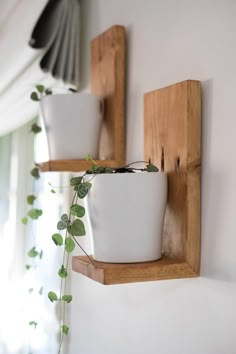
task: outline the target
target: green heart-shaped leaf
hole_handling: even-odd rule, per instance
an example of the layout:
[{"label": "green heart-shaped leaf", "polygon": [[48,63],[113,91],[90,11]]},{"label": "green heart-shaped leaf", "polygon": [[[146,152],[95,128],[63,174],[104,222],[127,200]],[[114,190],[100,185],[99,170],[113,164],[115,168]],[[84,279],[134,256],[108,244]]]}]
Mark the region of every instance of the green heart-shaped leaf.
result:
[{"label": "green heart-shaped leaf", "polygon": [[42,128],[41,127],[36,124],[38,123],[34,123],[33,125],[32,123],[31,129],[31,133],[32,131],[35,135],[36,134],[42,131]]},{"label": "green heart-shaped leaf", "polygon": [[85,215],[85,209],[84,207],[77,204],[73,204],[70,209],[72,214],[73,215],[74,215],[81,218],[82,217]]},{"label": "green heart-shaped leaf", "polygon": [[48,95],[52,95],[52,90],[47,88],[45,91],[45,94]]},{"label": "green heart-shaped leaf", "polygon": [[75,219],[71,226],[71,230],[70,231],[72,235],[77,236],[84,236],[86,233],[85,229],[84,224],[80,219],[76,219],[76,221]]},{"label": "green heart-shaped leaf", "polygon": [[36,101],[40,101],[39,97],[37,93],[38,92],[33,91],[35,92],[32,92],[30,98],[32,99],[30,100]]},{"label": "green heart-shaped leaf", "polygon": [[68,274],[64,266],[65,265],[62,265],[58,272],[58,275],[62,278],[66,278]]},{"label": "green heart-shaped leaf", "polygon": [[33,321],[30,321],[29,324],[30,326],[34,326],[35,330],[37,326],[37,322]]},{"label": "green heart-shaped leaf", "polygon": [[57,228],[58,230],[62,230],[66,229],[67,225],[68,224],[63,223],[65,222],[59,221],[57,224]]},{"label": "green heart-shaped leaf", "polygon": [[57,227],[58,230],[62,230],[66,229],[69,224],[69,219],[67,214],[63,214],[61,217],[61,220],[58,222]]},{"label": "green heart-shaped leaf", "polygon": [[77,193],[79,198],[82,199],[86,196],[92,185],[92,184],[88,182],[85,182],[83,183],[79,185],[78,185],[77,189]]},{"label": "green heart-shaped leaf", "polygon": [[86,160],[88,161],[93,160],[90,154],[86,154],[85,159]]},{"label": "green heart-shaped leaf", "polygon": [[63,237],[58,233],[52,235],[52,239],[57,246],[59,246],[63,245]]},{"label": "green heart-shaped leaf", "polygon": [[29,205],[33,205],[34,202],[37,198],[33,195],[29,195],[27,198],[27,202]]},{"label": "green heart-shaped leaf", "polygon": [[61,328],[62,328],[62,333],[65,333],[63,334],[68,335],[69,329],[69,327],[67,325],[63,324]]},{"label": "green heart-shaped leaf", "polygon": [[39,169],[36,167],[32,169],[30,173],[31,173],[31,174],[35,179],[39,179],[40,178]]},{"label": "green heart-shaped leaf", "polygon": [[146,164],[146,171],[149,172],[158,172],[159,170],[157,167],[150,162],[149,162],[147,166]]},{"label": "green heart-shaped leaf", "polygon": [[81,177],[73,177],[72,179],[71,177],[70,184],[71,186],[75,186],[80,184],[81,183],[83,178]]},{"label": "green heart-shaped leaf", "polygon": [[36,247],[34,247],[27,252],[29,253],[27,253],[30,258],[34,258],[38,256],[39,254],[39,253],[36,249]]},{"label": "green heart-shaped leaf", "polygon": [[72,300],[72,295],[70,295],[66,294],[68,295],[63,295],[62,300],[68,303],[70,303]]},{"label": "green heart-shaped leaf", "polygon": [[74,250],[75,246],[75,242],[69,237],[68,237],[65,242],[65,250],[69,253],[70,253]]},{"label": "green heart-shaped leaf", "polygon": [[42,85],[37,85],[35,86],[39,93],[43,93],[45,91],[45,87]]},{"label": "green heart-shaped leaf", "polygon": [[55,292],[50,291],[48,294],[48,297],[51,302],[56,301],[58,301],[58,298]]},{"label": "green heart-shaped leaf", "polygon": [[43,213],[44,212],[40,209],[32,208],[34,209],[29,210],[28,215],[31,219],[35,220],[39,218]]},{"label": "green heart-shaped leaf", "polygon": [[27,217],[23,217],[21,220],[22,224],[26,225],[28,222],[28,218]]},{"label": "green heart-shaped leaf", "polygon": [[69,222],[69,219],[67,214],[63,214],[61,217],[61,220],[64,222]]}]

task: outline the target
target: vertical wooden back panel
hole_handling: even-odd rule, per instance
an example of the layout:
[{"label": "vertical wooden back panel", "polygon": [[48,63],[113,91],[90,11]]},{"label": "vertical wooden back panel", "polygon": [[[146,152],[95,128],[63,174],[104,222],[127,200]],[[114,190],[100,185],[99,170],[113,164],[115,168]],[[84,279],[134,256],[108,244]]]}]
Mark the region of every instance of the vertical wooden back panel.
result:
[{"label": "vertical wooden back panel", "polygon": [[188,80],[145,94],[144,97],[144,125],[145,147],[145,159],[151,158],[158,167],[168,173],[168,204],[166,212],[163,239],[163,251],[168,257],[185,260],[193,270],[197,273],[199,272],[200,254],[200,160],[201,116],[201,90],[199,81]]},{"label": "vertical wooden back panel", "polygon": [[105,99],[105,109],[104,122],[101,135],[100,152],[99,159],[107,159],[114,160],[117,165],[125,163],[125,28],[122,26],[114,26],[94,39],[91,43],[91,92],[97,95],[103,96]]}]

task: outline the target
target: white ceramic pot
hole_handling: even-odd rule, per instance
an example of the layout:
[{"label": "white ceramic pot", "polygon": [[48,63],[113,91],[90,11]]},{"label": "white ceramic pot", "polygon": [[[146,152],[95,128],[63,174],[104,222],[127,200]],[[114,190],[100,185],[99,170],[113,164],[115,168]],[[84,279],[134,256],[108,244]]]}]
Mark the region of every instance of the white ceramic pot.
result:
[{"label": "white ceramic pot", "polygon": [[49,156],[49,160],[72,159],[84,159],[87,154],[89,154],[94,158],[98,158],[98,149],[103,113],[103,101],[100,97],[90,94],[72,93],[74,94],[56,94],[43,97],[41,101],[41,111],[45,127],[48,142]]},{"label": "white ceramic pot", "polygon": [[162,253],[162,235],[167,196],[167,175],[162,173],[139,172],[141,173],[105,174],[97,175],[91,180],[92,186],[86,199],[91,227],[93,246],[93,256],[96,261],[118,263],[142,262],[156,260],[160,258]]}]

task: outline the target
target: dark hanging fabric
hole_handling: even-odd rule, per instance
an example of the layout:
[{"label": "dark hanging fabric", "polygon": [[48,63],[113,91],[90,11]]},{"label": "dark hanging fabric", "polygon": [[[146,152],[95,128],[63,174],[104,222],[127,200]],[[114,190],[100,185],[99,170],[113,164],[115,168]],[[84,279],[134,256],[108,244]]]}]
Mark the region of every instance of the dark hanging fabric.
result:
[{"label": "dark hanging fabric", "polygon": [[80,13],[79,0],[49,0],[42,12],[33,29],[29,43],[32,48],[43,50],[43,55],[39,65],[44,72],[50,72],[54,78],[63,80],[65,83],[69,83],[78,87],[79,79],[79,39],[80,35],[79,18]]}]

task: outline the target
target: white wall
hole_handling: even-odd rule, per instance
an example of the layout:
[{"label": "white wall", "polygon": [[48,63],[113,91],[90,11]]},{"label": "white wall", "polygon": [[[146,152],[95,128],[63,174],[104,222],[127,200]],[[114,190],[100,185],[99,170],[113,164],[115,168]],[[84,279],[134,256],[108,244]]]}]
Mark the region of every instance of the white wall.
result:
[{"label": "white wall", "polygon": [[[236,121],[235,79],[236,75],[236,0],[82,0],[83,20],[84,24],[83,41],[84,58],[88,58],[88,41],[112,25],[121,24],[126,26],[128,34],[127,122],[127,161],[143,158],[143,93],[186,79],[201,79],[203,92],[202,129],[202,241],[201,277],[194,279],[176,280],[109,286],[103,286],[73,272],[73,286],[74,300],[71,306],[71,333],[70,354],[236,354],[236,348],[236,217],[236,141],[235,137]],[[88,86],[88,64],[83,58],[83,87]]]}]

